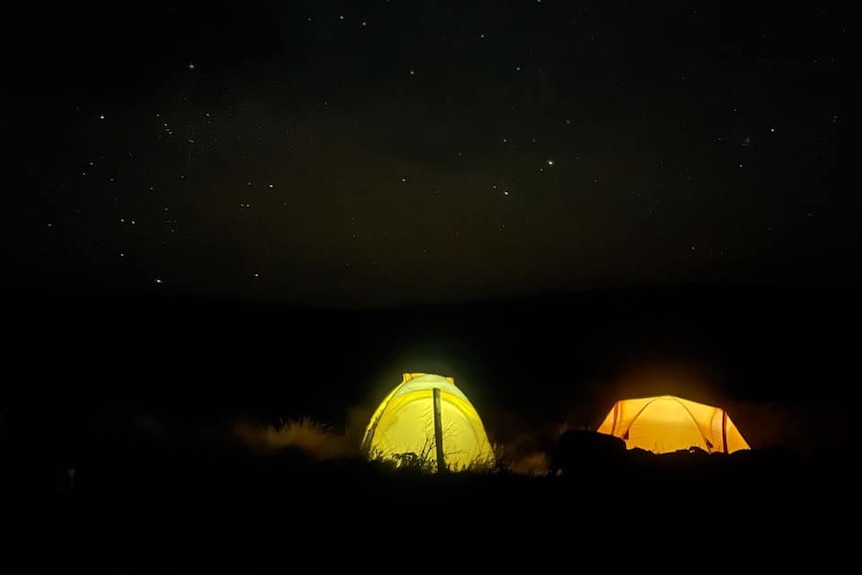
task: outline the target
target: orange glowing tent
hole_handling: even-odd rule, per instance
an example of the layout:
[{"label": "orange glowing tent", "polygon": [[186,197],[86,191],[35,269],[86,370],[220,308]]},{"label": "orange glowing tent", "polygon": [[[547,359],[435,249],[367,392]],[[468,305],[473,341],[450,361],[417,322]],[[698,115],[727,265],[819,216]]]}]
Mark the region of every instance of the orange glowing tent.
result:
[{"label": "orange glowing tent", "polygon": [[657,453],[666,453],[698,447],[710,453],[728,453],[751,448],[725,410],[721,408],[699,403],[669,395],[617,401],[596,431],[622,438],[630,449],[638,448]]}]

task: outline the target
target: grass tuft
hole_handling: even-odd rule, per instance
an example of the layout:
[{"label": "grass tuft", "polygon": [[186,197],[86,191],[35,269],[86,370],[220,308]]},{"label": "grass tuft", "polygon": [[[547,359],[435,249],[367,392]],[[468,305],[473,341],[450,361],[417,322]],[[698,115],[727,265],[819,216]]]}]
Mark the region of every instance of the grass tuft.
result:
[{"label": "grass tuft", "polygon": [[344,436],[339,434],[330,426],[307,417],[293,419],[278,425],[259,426],[242,421],[233,426],[234,436],[242,442],[256,449],[267,451],[275,451],[287,449],[293,449],[301,451],[314,461],[323,461],[349,459],[359,457],[359,449]]}]

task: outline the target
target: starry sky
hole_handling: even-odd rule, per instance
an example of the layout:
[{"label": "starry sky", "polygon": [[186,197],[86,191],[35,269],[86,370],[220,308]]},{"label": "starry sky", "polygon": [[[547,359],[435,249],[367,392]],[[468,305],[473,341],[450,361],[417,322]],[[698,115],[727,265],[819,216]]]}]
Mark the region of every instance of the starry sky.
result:
[{"label": "starry sky", "polygon": [[17,6],[6,11],[5,129],[8,165],[5,281],[235,297],[299,305],[372,306],[479,299],[563,291],[595,286],[726,279],[843,277],[860,251],[857,192],[842,171],[851,80],[858,71],[852,46],[858,29],[849,9],[832,2],[574,1],[297,0],[288,2],[200,3],[71,3],[65,7]]}]

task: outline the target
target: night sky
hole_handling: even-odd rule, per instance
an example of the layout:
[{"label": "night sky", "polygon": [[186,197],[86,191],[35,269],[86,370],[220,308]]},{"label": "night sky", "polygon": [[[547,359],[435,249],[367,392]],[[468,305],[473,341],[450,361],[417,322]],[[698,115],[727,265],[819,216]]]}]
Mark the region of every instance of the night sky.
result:
[{"label": "night sky", "polygon": [[539,294],[603,285],[752,278],[815,279],[844,277],[860,253],[857,188],[840,168],[849,158],[846,130],[858,26],[849,9],[830,2],[455,1],[289,1],[279,2],[203,3],[74,3],[6,8],[5,106],[7,251],[4,281],[229,296],[304,305],[373,306]]}]

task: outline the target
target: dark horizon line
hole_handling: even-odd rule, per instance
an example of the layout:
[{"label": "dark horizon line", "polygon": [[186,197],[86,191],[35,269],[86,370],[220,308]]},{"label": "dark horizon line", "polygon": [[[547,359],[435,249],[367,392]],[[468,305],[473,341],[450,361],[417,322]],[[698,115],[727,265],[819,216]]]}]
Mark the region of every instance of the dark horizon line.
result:
[{"label": "dark horizon line", "polygon": [[4,281],[2,290],[6,302],[50,298],[56,303],[86,302],[101,297],[116,301],[143,302],[181,302],[202,305],[238,307],[273,308],[313,313],[352,312],[420,311],[447,308],[492,307],[518,304],[564,302],[579,298],[607,295],[660,294],[664,293],[724,290],[742,291],[781,290],[786,291],[794,289],[862,286],[862,282],[858,278],[829,276],[813,277],[755,277],[729,276],[717,279],[680,279],[676,280],[612,282],[599,280],[587,281],[576,287],[541,290],[526,290],[519,292],[481,296],[440,297],[433,300],[413,302],[369,303],[306,303],[273,297],[235,293],[197,292],[168,288],[162,291],[157,287],[104,286],[94,283],[67,281],[49,282],[28,280]]}]

